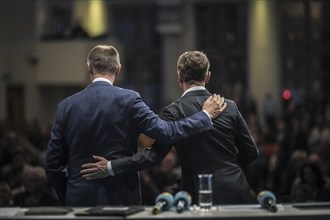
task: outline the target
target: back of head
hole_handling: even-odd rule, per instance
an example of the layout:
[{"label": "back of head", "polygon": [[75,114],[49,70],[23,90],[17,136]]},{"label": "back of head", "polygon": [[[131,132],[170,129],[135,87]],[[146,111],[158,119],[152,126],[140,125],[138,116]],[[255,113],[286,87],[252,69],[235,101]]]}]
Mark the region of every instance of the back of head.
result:
[{"label": "back of head", "polygon": [[180,56],[177,63],[177,71],[182,82],[189,83],[203,82],[207,73],[209,70],[210,64],[208,59],[205,54],[199,51],[187,51]]},{"label": "back of head", "polygon": [[33,166],[35,167],[28,167],[24,170],[23,177],[23,183],[27,191],[31,193],[38,192],[38,191],[41,192],[45,190],[47,186],[47,179],[45,171],[42,167],[38,166]]},{"label": "back of head", "polygon": [[115,47],[114,47],[110,45],[99,45],[95,47],[89,52],[87,59],[87,63],[94,73],[109,74],[115,73],[116,71],[120,66],[120,61],[119,54]]},{"label": "back of head", "polygon": [[320,188],[323,188],[325,181],[324,183],[323,175],[321,171],[321,169],[318,164],[315,164],[308,161],[302,167],[300,171],[300,177],[302,181],[302,183],[315,184]]}]

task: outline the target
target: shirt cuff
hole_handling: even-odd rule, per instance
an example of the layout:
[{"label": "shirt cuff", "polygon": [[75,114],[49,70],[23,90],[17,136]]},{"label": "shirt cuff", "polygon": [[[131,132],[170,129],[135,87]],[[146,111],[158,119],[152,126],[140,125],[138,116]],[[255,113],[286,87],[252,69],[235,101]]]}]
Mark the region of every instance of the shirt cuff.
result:
[{"label": "shirt cuff", "polygon": [[112,168],[111,161],[108,161],[107,166],[108,171],[111,176],[115,176],[114,172]]},{"label": "shirt cuff", "polygon": [[210,115],[206,110],[202,110],[209,118],[212,125],[213,125],[213,123]]}]

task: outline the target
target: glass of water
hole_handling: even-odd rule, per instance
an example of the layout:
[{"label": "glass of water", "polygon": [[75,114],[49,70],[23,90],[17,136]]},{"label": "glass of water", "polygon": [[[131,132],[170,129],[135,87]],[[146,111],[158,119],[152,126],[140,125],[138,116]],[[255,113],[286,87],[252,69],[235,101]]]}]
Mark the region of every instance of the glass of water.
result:
[{"label": "glass of water", "polygon": [[211,209],[213,203],[212,192],[212,174],[200,174],[198,175],[199,181],[199,206],[202,211],[207,211]]}]

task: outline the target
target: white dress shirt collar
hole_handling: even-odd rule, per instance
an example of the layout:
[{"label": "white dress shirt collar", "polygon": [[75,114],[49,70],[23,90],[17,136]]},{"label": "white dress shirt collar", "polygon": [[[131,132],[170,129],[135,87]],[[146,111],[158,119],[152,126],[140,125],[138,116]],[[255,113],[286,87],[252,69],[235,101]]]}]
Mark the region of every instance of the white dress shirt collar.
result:
[{"label": "white dress shirt collar", "polygon": [[194,86],[196,87],[192,87],[188,89],[183,93],[181,97],[182,97],[188,93],[188,92],[200,90],[205,90],[207,89],[203,86]]},{"label": "white dress shirt collar", "polygon": [[92,82],[94,83],[95,82],[101,81],[110,83],[112,86],[112,82],[109,80],[105,78],[101,77],[99,77],[95,78]]}]

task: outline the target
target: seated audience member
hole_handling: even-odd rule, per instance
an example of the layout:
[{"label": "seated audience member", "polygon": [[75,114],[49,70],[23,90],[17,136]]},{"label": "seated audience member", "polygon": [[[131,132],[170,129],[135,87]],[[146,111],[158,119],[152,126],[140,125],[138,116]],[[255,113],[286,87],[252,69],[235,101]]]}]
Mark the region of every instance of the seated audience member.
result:
[{"label": "seated audience member", "polygon": [[300,171],[300,177],[295,180],[293,184],[292,191],[290,192],[294,193],[302,184],[306,184],[311,187],[313,194],[313,201],[321,202],[322,201],[330,201],[330,183],[328,180],[328,178],[323,175],[319,166],[310,162],[303,165]]},{"label": "seated audience member", "polygon": [[292,198],[292,202],[298,202],[296,203],[306,202],[310,202],[314,201],[313,190],[313,188],[308,184],[303,183],[299,185],[293,190],[291,197]]},{"label": "seated audience member", "polygon": [[43,168],[38,166],[36,167],[30,167],[26,169],[23,174],[23,182],[24,190],[16,195],[14,201],[14,206],[32,206],[30,207],[37,206],[46,206],[59,205],[58,200],[54,196],[48,183],[45,172]]},{"label": "seated audience member", "polygon": [[2,207],[11,206],[13,203],[13,195],[10,188],[9,184],[5,182],[1,181],[0,182],[0,207]]}]

